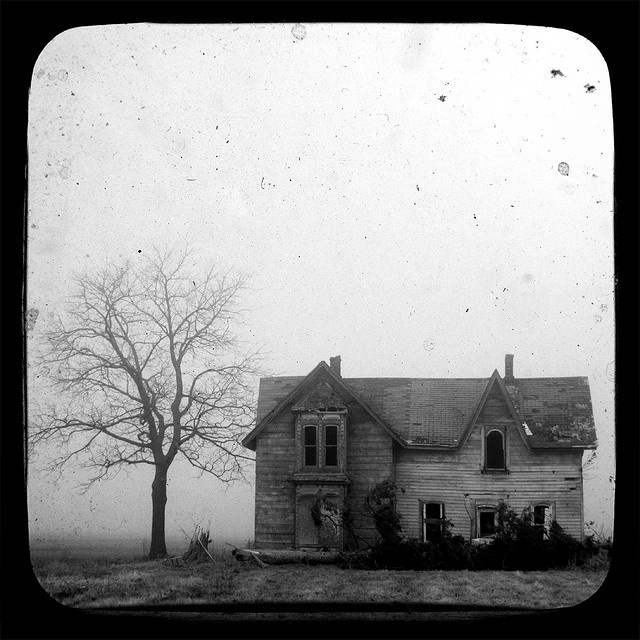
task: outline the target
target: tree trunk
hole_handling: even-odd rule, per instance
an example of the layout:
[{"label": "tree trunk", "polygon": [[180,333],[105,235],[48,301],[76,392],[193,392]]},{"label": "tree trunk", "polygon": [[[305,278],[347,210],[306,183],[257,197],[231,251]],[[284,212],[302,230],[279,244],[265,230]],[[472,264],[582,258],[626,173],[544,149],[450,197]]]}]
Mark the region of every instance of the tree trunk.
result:
[{"label": "tree trunk", "polygon": [[163,558],[167,556],[165,536],[165,508],[167,500],[166,488],[168,467],[163,465],[156,465],[156,470],[154,479],[152,485],[152,529],[149,559]]}]

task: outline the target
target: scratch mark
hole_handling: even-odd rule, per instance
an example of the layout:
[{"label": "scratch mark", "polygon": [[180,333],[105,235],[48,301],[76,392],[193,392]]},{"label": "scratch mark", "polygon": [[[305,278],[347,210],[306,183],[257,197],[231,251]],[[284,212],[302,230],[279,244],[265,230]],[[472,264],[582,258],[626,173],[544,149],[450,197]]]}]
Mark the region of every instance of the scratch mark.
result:
[{"label": "scratch mark", "polygon": [[261,188],[264,189],[264,177],[262,177],[261,184]]},{"label": "scratch mark", "polygon": [[614,381],[615,377],[615,372],[614,368],[615,364],[615,361],[612,361],[606,365],[606,376],[609,381]]}]

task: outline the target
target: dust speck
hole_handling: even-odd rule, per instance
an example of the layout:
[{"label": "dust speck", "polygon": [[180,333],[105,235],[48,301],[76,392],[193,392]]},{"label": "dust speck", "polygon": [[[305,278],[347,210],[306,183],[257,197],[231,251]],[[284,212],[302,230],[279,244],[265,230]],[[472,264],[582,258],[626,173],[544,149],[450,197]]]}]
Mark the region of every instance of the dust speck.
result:
[{"label": "dust speck", "polygon": [[306,36],[306,27],[303,25],[298,23],[293,26],[291,30],[292,34],[295,38],[299,40],[303,40]]}]

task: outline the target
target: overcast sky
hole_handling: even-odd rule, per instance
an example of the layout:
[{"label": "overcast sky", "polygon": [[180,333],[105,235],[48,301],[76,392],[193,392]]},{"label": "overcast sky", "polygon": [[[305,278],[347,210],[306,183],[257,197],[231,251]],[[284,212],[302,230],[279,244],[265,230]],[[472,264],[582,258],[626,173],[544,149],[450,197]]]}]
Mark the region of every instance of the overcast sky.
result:
[{"label": "overcast sky", "polygon": [[[265,368],[277,375],[306,375],[319,361],[340,354],[344,377],[489,377],[495,368],[504,373],[504,353],[515,354],[515,377],[589,376],[599,444],[598,460],[585,475],[585,519],[612,533],[614,461],[613,138],[610,86],[606,64],[594,45],[572,32],[546,28],[494,25],[176,25],[136,24],[79,28],[62,33],[44,49],[33,71],[29,119],[28,307],[40,311],[30,338],[36,340],[71,292],[71,271],[113,260],[139,260],[155,245],[190,244],[202,264],[215,263],[254,273],[242,336],[266,347]],[[84,496],[74,488],[83,475],[71,469],[59,479],[44,473],[39,462],[30,466],[30,521],[33,537],[115,534],[149,538],[151,473],[143,469],[97,485]],[[253,486],[249,483],[228,488],[174,464],[170,472],[167,532],[170,537],[208,520],[215,538],[246,540],[253,537]],[[30,376],[31,397],[38,400],[39,383]]]}]

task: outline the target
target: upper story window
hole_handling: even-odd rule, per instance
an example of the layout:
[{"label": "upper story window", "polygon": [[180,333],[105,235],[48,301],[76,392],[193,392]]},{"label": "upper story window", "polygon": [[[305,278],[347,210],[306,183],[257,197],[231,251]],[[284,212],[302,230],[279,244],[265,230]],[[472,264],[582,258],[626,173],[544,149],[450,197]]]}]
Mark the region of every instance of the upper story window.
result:
[{"label": "upper story window", "polygon": [[304,430],[304,466],[316,466],[318,458],[318,429],[317,425],[305,425]]},{"label": "upper story window", "polygon": [[332,424],[324,425],[324,446],[325,458],[324,462],[325,466],[338,466],[338,425]]},{"label": "upper story window", "polygon": [[501,430],[493,429],[487,433],[485,440],[485,470],[506,470],[506,463],[505,450],[504,435]]},{"label": "upper story window", "polygon": [[335,413],[325,414],[320,412],[302,414],[300,418],[301,430],[302,457],[303,467],[307,469],[336,468],[342,465],[342,454],[340,444],[340,430],[344,428],[344,418],[341,414]]}]

